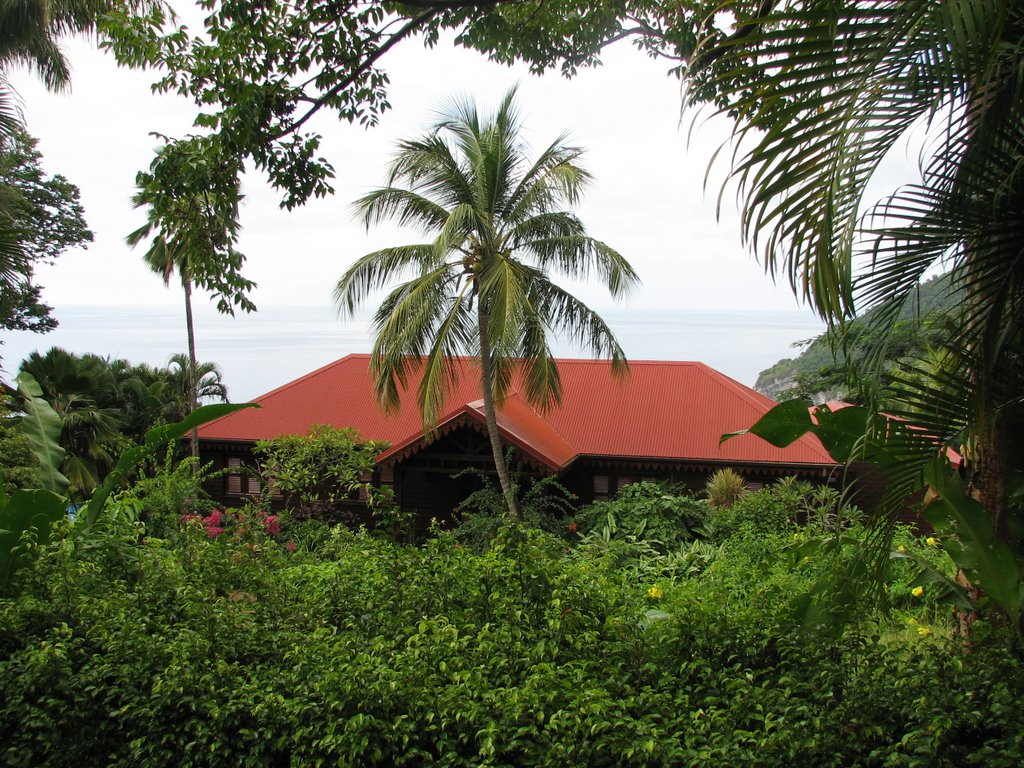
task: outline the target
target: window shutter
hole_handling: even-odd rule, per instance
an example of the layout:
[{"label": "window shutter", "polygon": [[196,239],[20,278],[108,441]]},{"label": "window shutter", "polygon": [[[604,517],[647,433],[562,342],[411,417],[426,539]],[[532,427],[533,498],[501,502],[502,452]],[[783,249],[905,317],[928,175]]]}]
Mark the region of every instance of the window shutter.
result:
[{"label": "window shutter", "polygon": [[227,467],[230,471],[227,477],[227,494],[232,495],[241,495],[242,491],[242,478],[240,473],[241,461],[240,457],[229,457],[227,460]]},{"label": "window shutter", "polygon": [[595,499],[604,498],[608,497],[609,487],[609,477],[606,475],[593,475],[593,494]]}]

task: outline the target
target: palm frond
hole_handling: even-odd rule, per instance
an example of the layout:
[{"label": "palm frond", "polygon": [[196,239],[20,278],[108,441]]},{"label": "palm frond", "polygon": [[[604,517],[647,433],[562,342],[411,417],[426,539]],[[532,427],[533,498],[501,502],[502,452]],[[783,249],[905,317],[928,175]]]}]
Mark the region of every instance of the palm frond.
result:
[{"label": "palm frond", "polygon": [[434,246],[428,243],[386,248],[363,256],[352,265],[339,280],[333,292],[333,297],[340,312],[352,315],[370,294],[385,287],[391,282],[411,272],[432,271],[438,263]]},{"label": "palm frond", "polygon": [[542,319],[544,326],[597,357],[611,359],[614,370],[622,371],[627,368],[626,357],[612,330],[600,316],[563,288],[548,281],[542,282],[538,281],[530,284],[529,301],[537,317]]},{"label": "palm frond", "polygon": [[422,231],[430,231],[443,224],[447,215],[447,210],[436,202],[414,191],[396,187],[388,187],[375,190],[356,201],[353,206],[355,212],[367,228],[392,219],[402,226],[415,226]]}]

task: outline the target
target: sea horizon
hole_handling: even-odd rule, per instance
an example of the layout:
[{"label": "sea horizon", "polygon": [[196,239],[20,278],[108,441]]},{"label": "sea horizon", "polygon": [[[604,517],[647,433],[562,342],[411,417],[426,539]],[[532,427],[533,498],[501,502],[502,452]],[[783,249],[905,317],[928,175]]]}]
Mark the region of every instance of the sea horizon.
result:
[{"label": "sea horizon", "polygon": [[[203,305],[195,309],[197,358],[220,365],[232,402],[251,400],[349,354],[371,352],[370,312],[342,321],[332,306],[267,306],[252,314],[220,315],[213,306]],[[784,357],[796,357],[800,350],[793,345],[813,338],[825,330],[821,321],[808,310],[738,310],[636,309],[617,307],[598,311],[612,329],[630,360],[670,360],[702,362],[746,385],[753,386],[760,372]],[[187,351],[183,309],[164,305],[155,307],[78,305],[57,307],[54,312],[60,327],[48,334],[6,331],[0,334],[4,378],[10,380],[27,354],[57,346],[78,354],[90,353],[154,365],[165,365],[171,355]],[[551,346],[558,357],[588,358],[584,351],[556,338]]]}]

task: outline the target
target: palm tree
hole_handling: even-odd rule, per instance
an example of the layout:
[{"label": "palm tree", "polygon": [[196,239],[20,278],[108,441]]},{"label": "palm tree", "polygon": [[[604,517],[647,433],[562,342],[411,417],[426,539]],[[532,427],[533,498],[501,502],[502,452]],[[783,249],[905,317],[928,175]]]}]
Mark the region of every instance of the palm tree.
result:
[{"label": "palm tree", "polygon": [[[191,297],[192,293],[192,281],[190,275],[188,247],[182,241],[174,239],[174,235],[166,232],[159,232],[154,238],[148,249],[143,255],[143,261],[153,271],[162,275],[165,285],[169,287],[171,278],[177,270],[183,290],[187,339],[189,383],[188,410],[198,407],[197,382],[191,373],[197,369],[194,323]],[[146,238],[152,230],[153,223],[149,222],[129,235],[125,240],[133,247]],[[198,435],[195,429],[190,442],[192,456],[198,456]],[[148,204],[143,192],[140,192],[132,199],[136,208]]]},{"label": "palm tree", "polygon": [[[198,138],[168,143],[159,150],[149,172],[137,175],[138,191],[132,200],[135,207],[148,207],[147,223],[126,236],[127,243],[134,248],[153,234],[152,241],[143,256],[144,262],[168,284],[177,271],[184,293],[190,386],[189,409],[194,409],[199,403],[199,368],[196,355],[192,294],[194,285],[206,288],[219,298],[218,309],[232,314],[235,303],[247,311],[255,309],[245,293],[255,285],[237,272],[245,258],[234,248],[238,235],[238,210],[240,199],[237,159],[226,159],[209,152],[210,144]],[[198,458],[198,429],[192,429],[191,454]]]},{"label": "palm tree", "polygon": [[195,402],[218,400],[222,402],[228,402],[227,388],[223,381],[221,369],[213,362],[199,362],[194,365],[186,355],[178,353],[171,356],[168,362],[167,368],[159,370],[173,394],[168,405],[176,408],[176,412],[168,414],[168,421],[180,421],[187,416],[192,407],[191,402],[194,391]]},{"label": "palm tree", "polygon": [[[710,99],[737,118],[733,173],[743,194],[743,230],[772,274],[786,273],[793,288],[833,324],[840,325],[858,309],[877,305],[877,339],[865,380],[877,384],[889,332],[902,308],[914,302],[919,284],[938,269],[951,272],[953,291],[962,291],[958,322],[946,345],[950,356],[916,380],[902,382],[906,409],[886,408],[925,427],[921,432],[961,446],[970,463],[972,492],[988,509],[995,538],[1014,546],[1007,489],[1008,474],[1021,471],[1024,379],[1024,99],[1024,7],[1021,3],[953,2],[930,0],[806,0],[790,2],[767,1],[756,4],[727,3],[738,21],[729,32],[718,33],[690,63],[693,99]],[[920,179],[874,202],[868,196],[879,165],[905,141],[921,145]],[[907,490],[920,483],[924,452],[890,479]]]},{"label": "palm tree", "polygon": [[351,314],[375,290],[407,275],[384,299],[374,319],[375,340],[371,365],[378,399],[384,408],[395,408],[412,366],[424,366],[417,399],[426,429],[433,429],[457,374],[455,356],[472,355],[479,360],[485,415],[496,470],[511,517],[520,518],[497,427],[496,408],[505,399],[516,367],[521,364],[524,394],[533,406],[545,409],[561,400],[559,374],[548,343],[547,331],[560,332],[598,355],[609,355],[618,369],[625,369],[625,356],[608,325],[594,312],[550,279],[549,272],[582,279],[595,272],[615,298],[624,295],[638,280],[626,259],[603,243],[587,236],[581,221],[560,207],[575,203],[591,176],[576,164],[583,150],[563,145],[562,135],[530,163],[520,133],[521,125],[511,89],[493,116],[482,119],[473,103],[454,101],[424,137],[401,142],[386,185],[357,201],[356,208],[367,226],[392,218],[436,235],[431,242],[387,248],[364,255],[339,280],[334,295],[341,312]]},{"label": "palm tree", "polygon": [[112,468],[125,419],[122,410],[105,402],[116,388],[113,375],[106,360],[95,355],[78,356],[54,346],[44,354],[33,352],[21,363],[20,370],[31,374],[41,387],[45,399],[61,419],[61,445],[67,452],[61,470],[71,483],[69,493],[85,499]]}]

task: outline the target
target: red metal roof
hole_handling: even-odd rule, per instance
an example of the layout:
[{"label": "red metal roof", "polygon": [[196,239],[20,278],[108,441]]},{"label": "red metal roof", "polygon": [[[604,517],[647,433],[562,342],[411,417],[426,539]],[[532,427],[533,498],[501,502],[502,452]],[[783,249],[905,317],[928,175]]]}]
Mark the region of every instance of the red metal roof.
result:
[{"label": "red metal roof", "polygon": [[[783,450],[749,434],[720,443],[721,434],[748,428],[776,402],[699,362],[631,361],[627,375],[613,376],[609,360],[558,360],[563,392],[563,404],[541,415],[520,396],[515,385],[497,415],[503,440],[513,443],[555,471],[581,455],[694,461],[831,466],[835,464],[815,437],[808,435]],[[369,368],[370,355],[354,353],[256,399],[261,408],[241,410],[201,427],[200,438],[219,441],[252,441],[287,434],[305,434],[312,425],[320,423],[355,428],[365,439],[384,440],[393,446],[377,460],[389,458],[416,446],[423,436],[420,413],[414,401],[419,375],[412,373],[397,412],[383,413],[376,404]],[[463,358],[457,384],[445,407],[438,427],[463,418],[484,422],[478,368],[474,360]]]}]

